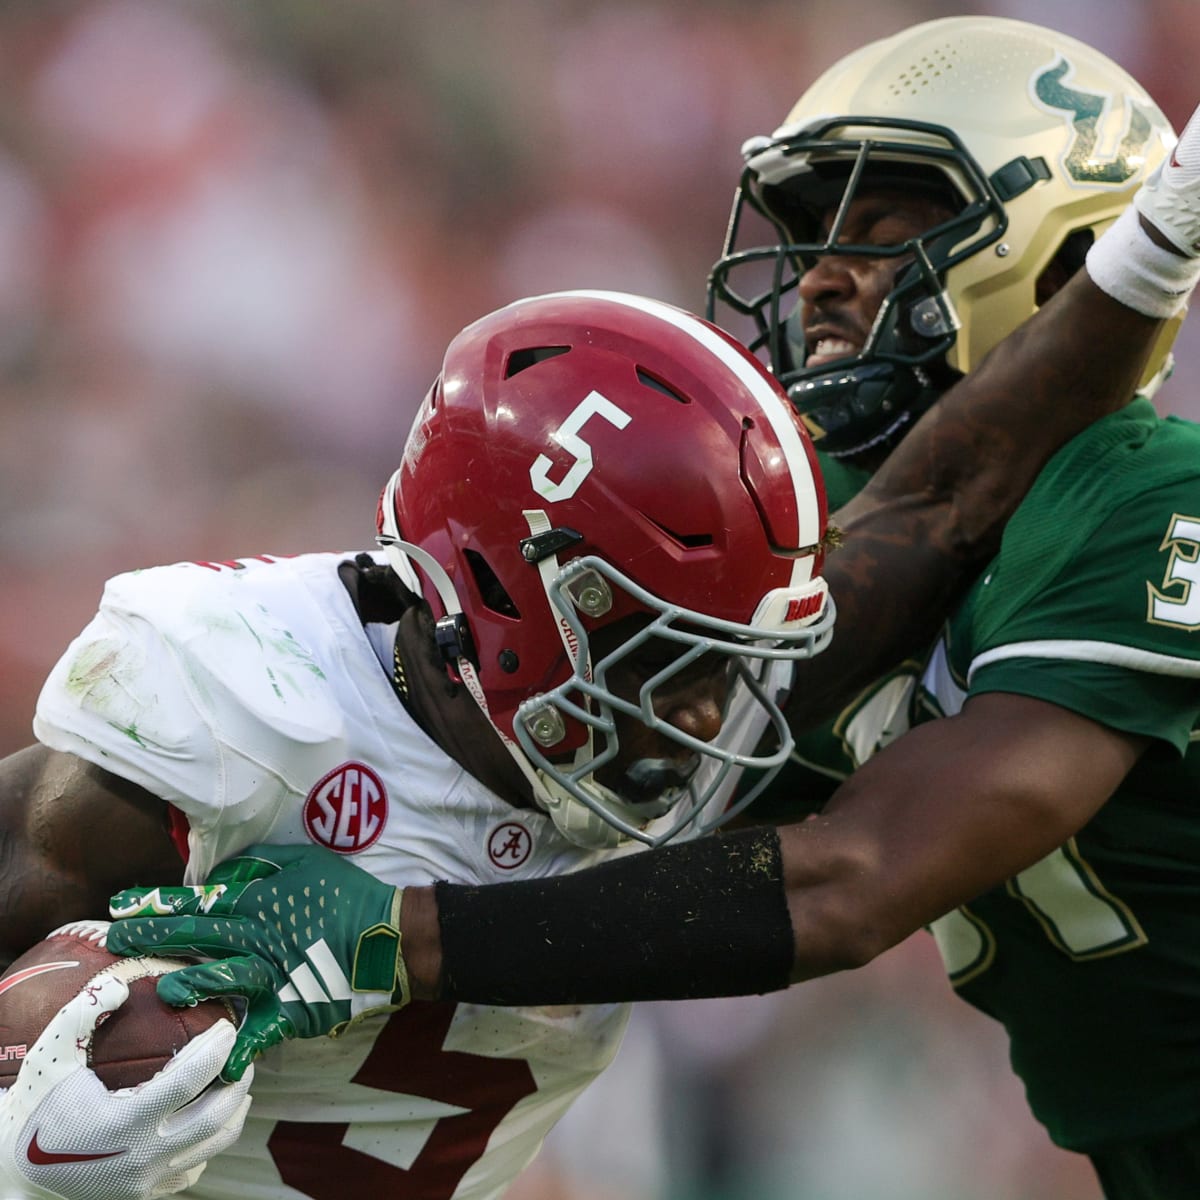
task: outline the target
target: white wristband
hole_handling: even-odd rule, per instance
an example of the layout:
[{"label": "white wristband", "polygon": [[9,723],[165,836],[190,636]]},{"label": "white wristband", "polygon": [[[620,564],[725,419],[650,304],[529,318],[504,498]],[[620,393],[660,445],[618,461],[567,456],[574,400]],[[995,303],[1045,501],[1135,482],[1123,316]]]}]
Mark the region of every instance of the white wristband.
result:
[{"label": "white wristband", "polygon": [[1190,294],[1200,277],[1200,257],[1186,257],[1156,245],[1141,226],[1138,213],[1131,204],[1089,250],[1086,259],[1086,269],[1093,282],[1104,292],[1129,308],[1152,318],[1165,319],[1176,315],[1185,307]]}]

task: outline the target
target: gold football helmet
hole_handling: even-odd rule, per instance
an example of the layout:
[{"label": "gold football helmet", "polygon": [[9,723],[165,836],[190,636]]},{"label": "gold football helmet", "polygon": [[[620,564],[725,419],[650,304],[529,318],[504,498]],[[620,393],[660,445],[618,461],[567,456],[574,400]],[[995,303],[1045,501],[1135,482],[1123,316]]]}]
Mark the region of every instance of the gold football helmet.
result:
[{"label": "gold football helmet", "polygon": [[[831,67],[806,91],[773,136],[751,139],[743,148],[745,166],[721,258],[710,274],[708,312],[717,321],[722,303],[751,321],[750,347],[764,353],[827,452],[841,457],[896,440],[918,414],[1038,307],[1038,282],[1053,261],[1071,271],[1081,264],[1088,245],[1121,213],[1142,181],[1171,150],[1177,135],[1147,92],[1120,66],[1076,39],[1026,22],[969,15],[930,21],[861,48]],[[806,371],[796,291],[799,279],[819,255],[895,255],[907,261],[858,355]],[[847,244],[839,238],[842,218],[856,191],[873,185],[929,188],[955,215],[909,241],[886,247]],[[1163,331],[1141,384],[1149,392],[1165,377],[1180,316]],[[770,224],[767,244],[746,246],[747,205]]]}]

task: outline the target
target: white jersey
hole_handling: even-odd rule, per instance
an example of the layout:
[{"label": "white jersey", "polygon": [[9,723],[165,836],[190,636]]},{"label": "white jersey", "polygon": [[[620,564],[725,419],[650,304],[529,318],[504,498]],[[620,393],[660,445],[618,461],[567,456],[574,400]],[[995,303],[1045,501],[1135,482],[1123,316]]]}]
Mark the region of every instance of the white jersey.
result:
[{"label": "white jersey", "polygon": [[[188,882],[200,882],[214,865],[254,842],[326,844],[389,884],[485,883],[562,874],[604,857],[567,844],[542,812],[512,808],[460,768],[411,719],[389,684],[390,634],[380,626],[365,631],[336,570],[347,556],[326,554],[233,563],[183,564],[121,575],[107,583],[99,612],[53,670],[39,698],[34,732],[49,747],[74,753],[163,797],[188,819]],[[257,1062],[252,1106],[239,1144],[213,1160],[187,1196],[209,1200],[330,1199],[353,1192],[418,1200],[482,1200],[502,1194],[573,1099],[612,1060],[628,1017],[626,1005],[509,1009],[419,1002],[394,1015],[365,1020],[341,1037],[290,1041]]]}]

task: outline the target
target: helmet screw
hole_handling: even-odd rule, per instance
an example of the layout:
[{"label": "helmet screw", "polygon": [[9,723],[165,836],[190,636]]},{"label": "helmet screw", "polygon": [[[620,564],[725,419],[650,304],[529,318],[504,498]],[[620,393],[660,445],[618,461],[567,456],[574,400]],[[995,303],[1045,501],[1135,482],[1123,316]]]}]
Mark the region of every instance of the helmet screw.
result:
[{"label": "helmet screw", "polygon": [[596,587],[587,587],[582,590],[576,599],[579,608],[590,616],[610,607],[610,597],[607,597],[601,589]]},{"label": "helmet screw", "polygon": [[541,745],[547,747],[555,745],[565,736],[565,724],[561,715],[554,707],[547,705],[538,709],[525,719],[525,725],[532,738]]},{"label": "helmet screw", "polygon": [[506,648],[499,653],[498,660],[498,664],[503,672],[510,674],[515,673],[519,667],[519,659],[517,654],[512,650]]},{"label": "helmet screw", "polygon": [[589,568],[576,576],[566,587],[574,606],[586,616],[596,618],[603,616],[611,610],[613,603],[612,591],[603,577],[596,571]]},{"label": "helmet screw", "polygon": [[1007,257],[1010,252],[1010,247],[1008,243],[1001,242],[996,248],[995,252],[997,257]]}]

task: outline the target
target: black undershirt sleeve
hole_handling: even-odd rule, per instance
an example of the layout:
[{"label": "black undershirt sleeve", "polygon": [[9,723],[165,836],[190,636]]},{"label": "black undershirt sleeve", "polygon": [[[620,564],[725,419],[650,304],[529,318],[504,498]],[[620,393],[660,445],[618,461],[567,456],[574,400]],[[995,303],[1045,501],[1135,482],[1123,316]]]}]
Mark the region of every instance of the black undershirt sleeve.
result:
[{"label": "black undershirt sleeve", "polygon": [[485,886],[436,884],[443,956],[442,999],[499,1005],[530,1005],[690,998],[760,993],[787,987],[794,954],[793,933],[784,890],[779,835],[770,827],[717,835],[630,855],[593,868],[554,878]]}]

